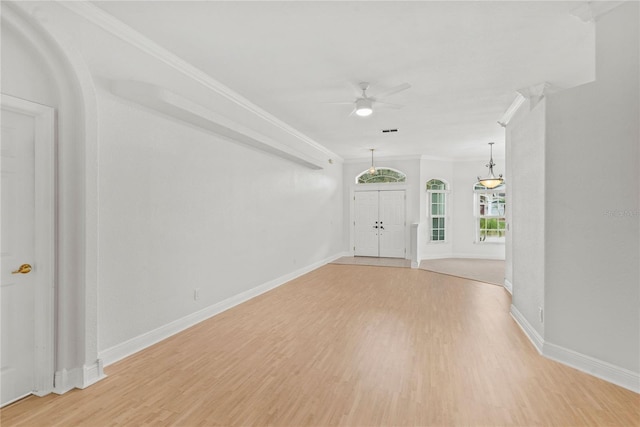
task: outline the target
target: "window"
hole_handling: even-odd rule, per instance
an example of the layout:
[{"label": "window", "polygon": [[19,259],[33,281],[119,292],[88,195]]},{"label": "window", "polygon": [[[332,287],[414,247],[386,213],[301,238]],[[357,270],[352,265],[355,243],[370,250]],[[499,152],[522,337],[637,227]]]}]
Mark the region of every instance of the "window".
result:
[{"label": "window", "polygon": [[430,229],[429,238],[430,242],[444,242],[446,239],[446,209],[447,185],[444,181],[436,179],[431,179],[426,183],[428,212]]},{"label": "window", "polygon": [[476,242],[491,243],[504,243],[505,239],[505,226],[506,222],[505,217],[505,187],[504,185],[491,189],[486,188],[481,183],[476,183],[474,187],[474,191],[476,215]]},{"label": "window", "polygon": [[356,177],[356,184],[383,183],[387,183],[406,182],[406,175],[400,171],[390,168],[379,168],[372,174],[367,170],[363,172]]}]

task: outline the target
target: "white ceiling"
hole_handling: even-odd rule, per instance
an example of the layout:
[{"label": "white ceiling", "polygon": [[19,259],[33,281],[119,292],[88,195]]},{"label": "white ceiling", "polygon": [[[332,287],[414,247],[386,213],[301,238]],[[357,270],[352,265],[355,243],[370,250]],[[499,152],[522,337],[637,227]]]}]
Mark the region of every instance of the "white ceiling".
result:
[{"label": "white ceiling", "polygon": [[[202,70],[275,116],[346,159],[368,157],[370,148],[376,148],[380,156],[425,155],[457,159],[484,158],[488,153],[487,141],[496,141],[495,157],[502,157],[504,152],[504,131],[496,122],[513,101],[516,90],[546,81],[562,89],[594,80],[594,28],[569,14],[580,4],[576,2],[494,2],[374,1],[258,2],[236,1],[138,1],[128,2],[108,1],[94,3],[141,33]],[[368,119],[349,114],[353,108],[347,105],[330,105],[325,102],[354,100],[358,93],[354,87],[361,81],[371,82],[371,95],[408,81],[413,87],[389,98],[389,102],[404,104],[401,110],[377,110]],[[398,133],[382,134],[381,129],[398,128]]]}]

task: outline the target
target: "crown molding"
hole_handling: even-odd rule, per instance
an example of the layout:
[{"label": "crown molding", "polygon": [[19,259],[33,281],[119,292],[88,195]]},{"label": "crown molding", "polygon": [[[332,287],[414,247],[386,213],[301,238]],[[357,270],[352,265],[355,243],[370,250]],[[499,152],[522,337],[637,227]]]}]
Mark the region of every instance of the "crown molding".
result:
[{"label": "crown molding", "polygon": [[525,98],[520,92],[516,92],[516,97],[508,108],[502,116],[497,122],[501,127],[506,127],[516,113],[524,102]]},{"label": "crown molding", "polygon": [[162,62],[195,81],[277,128],[293,136],[299,141],[321,152],[333,160],[342,161],[341,157],[281,120],[254,104],[250,101],[213,78],[208,74],[179,57],[143,35],[105,11],[86,1],[67,1],[57,0],[59,4],[81,17]]},{"label": "crown molding", "polygon": [[562,88],[553,85],[548,82],[541,82],[541,83],[523,88],[520,89],[516,92],[525,99],[529,101],[529,107],[532,111],[538,103],[547,95],[560,91]]},{"label": "crown molding", "polygon": [[118,80],[110,83],[111,91],[116,95],[214,133],[231,141],[266,152],[315,170],[324,169],[319,162],[292,148],[267,137],[168,90],[157,86],[142,82]]},{"label": "crown molding", "polygon": [[570,14],[576,17],[585,23],[596,22],[601,17],[626,2],[624,1],[587,1],[589,2],[584,2],[579,6],[571,11]]}]

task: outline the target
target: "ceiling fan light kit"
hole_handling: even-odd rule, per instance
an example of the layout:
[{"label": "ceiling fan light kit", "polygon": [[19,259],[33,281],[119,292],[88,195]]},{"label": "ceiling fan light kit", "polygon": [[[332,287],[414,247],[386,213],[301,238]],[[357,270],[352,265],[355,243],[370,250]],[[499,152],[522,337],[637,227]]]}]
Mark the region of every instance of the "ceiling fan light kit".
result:
[{"label": "ceiling fan light kit", "polygon": [[355,112],[358,116],[365,117],[371,115],[373,111],[372,106],[372,101],[368,99],[364,98],[360,98],[356,100],[356,107]]}]

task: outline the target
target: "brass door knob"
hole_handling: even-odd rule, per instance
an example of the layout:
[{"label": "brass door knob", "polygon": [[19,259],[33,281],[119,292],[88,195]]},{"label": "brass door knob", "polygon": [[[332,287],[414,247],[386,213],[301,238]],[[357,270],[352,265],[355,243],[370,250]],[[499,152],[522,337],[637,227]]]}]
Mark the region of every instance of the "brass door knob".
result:
[{"label": "brass door knob", "polygon": [[29,264],[22,264],[16,271],[12,271],[12,274],[27,274],[32,271],[32,266]]}]

